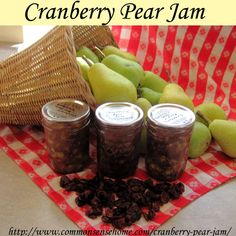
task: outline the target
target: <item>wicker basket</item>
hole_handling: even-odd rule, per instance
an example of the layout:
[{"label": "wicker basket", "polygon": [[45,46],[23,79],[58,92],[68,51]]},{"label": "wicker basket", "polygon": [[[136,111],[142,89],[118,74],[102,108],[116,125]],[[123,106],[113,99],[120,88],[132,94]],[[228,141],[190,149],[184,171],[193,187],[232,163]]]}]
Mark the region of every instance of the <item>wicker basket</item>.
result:
[{"label": "wicker basket", "polygon": [[109,44],[116,45],[111,33],[108,27],[96,26],[78,26],[72,27],[58,26],[30,47],[19,53],[0,63],[0,123],[21,125],[30,124],[41,124],[41,107],[49,101],[61,98],[73,98],[85,101],[93,108],[95,107],[95,100],[88,85],[82,77],[78,66],[76,62],[75,51],[75,44],[77,49],[81,45],[86,45],[92,48],[95,44],[101,46]]},{"label": "wicker basket", "polygon": [[73,26],[72,29],[76,51],[78,48],[82,46],[86,46],[92,49],[93,51],[94,46],[103,47],[107,45],[112,45],[117,47],[117,45],[110,30],[108,26]]}]

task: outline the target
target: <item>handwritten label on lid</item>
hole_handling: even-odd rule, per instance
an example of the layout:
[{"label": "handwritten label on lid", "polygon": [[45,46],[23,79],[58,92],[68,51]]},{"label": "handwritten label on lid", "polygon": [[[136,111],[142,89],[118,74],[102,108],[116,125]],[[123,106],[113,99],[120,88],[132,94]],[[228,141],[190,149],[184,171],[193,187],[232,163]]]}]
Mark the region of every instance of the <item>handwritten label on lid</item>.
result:
[{"label": "handwritten label on lid", "polygon": [[186,126],[193,123],[195,119],[195,118],[194,114],[190,111],[189,110],[181,109],[177,107],[160,107],[156,109],[155,110],[154,108],[150,114],[150,118],[156,123],[162,126],[171,127],[181,127]]},{"label": "handwritten label on lid", "polygon": [[133,123],[143,118],[143,113],[141,109],[134,105],[129,104],[125,103],[109,103],[103,105],[97,109],[96,114],[97,118],[103,123],[105,123],[113,125],[128,125]]},{"label": "handwritten label on lid", "polygon": [[55,101],[50,103],[44,108],[44,112],[47,117],[47,118],[59,121],[72,121],[84,116],[85,115],[88,113],[88,106],[81,102],[72,100],[58,100],[60,101]]}]

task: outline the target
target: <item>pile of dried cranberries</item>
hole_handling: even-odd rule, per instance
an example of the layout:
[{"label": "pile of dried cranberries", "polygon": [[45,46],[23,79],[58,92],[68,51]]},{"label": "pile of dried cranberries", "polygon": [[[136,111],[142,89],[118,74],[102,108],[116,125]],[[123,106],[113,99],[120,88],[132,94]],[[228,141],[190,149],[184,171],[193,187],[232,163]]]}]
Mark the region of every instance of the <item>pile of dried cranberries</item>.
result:
[{"label": "pile of dried cranberries", "polygon": [[132,224],[140,219],[142,215],[147,221],[153,219],[156,213],[161,209],[159,207],[173,199],[178,199],[184,191],[184,185],[181,183],[170,183],[164,182],[155,184],[150,178],[144,181],[134,178],[128,179],[127,181],[121,180],[114,180],[97,176],[91,179],[80,179],[78,178],[70,179],[66,176],[62,176],[60,180],[60,186],[68,191],[75,191],[78,195],[75,200],[76,204],[81,207],[86,205],[90,206],[89,207],[85,214],[92,219],[102,216],[102,220],[103,222],[112,224],[115,228],[121,229]]}]

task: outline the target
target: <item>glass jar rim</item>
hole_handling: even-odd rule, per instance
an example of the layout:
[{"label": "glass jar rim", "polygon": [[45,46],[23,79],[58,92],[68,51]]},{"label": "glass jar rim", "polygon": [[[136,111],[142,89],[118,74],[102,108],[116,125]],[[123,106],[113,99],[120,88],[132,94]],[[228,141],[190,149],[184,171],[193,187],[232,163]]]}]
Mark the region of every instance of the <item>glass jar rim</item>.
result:
[{"label": "glass jar rim", "polygon": [[151,107],[148,111],[147,116],[147,122],[158,126],[164,128],[173,129],[177,129],[191,127],[195,121],[196,118],[194,112],[192,111],[188,108],[179,104],[163,103],[164,104],[159,104]]},{"label": "glass jar rim", "polygon": [[[45,119],[49,121],[62,123],[75,122],[82,121],[88,118],[90,114],[90,107],[84,102],[75,99],[71,99],[69,98],[67,99],[59,99],[51,101],[45,104],[42,108],[42,114]],[[67,103],[71,105],[76,105],[75,109],[78,109],[73,111],[72,107],[68,106],[68,107],[64,106],[64,107],[59,105],[63,104]]]},{"label": "glass jar rim", "polygon": [[128,102],[108,102],[110,103],[105,103],[99,106],[95,111],[96,123],[101,126],[119,128],[133,126],[143,122],[143,117],[144,115],[142,109],[136,105]]}]

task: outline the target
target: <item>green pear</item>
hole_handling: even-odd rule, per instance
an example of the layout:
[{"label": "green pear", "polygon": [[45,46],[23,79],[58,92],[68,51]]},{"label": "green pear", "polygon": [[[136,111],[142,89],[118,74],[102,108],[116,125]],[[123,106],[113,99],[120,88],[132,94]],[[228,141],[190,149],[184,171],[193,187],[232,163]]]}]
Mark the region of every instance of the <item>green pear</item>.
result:
[{"label": "green pear", "polygon": [[137,58],[132,54],[122,50],[111,45],[109,45],[105,46],[102,50],[102,51],[105,55],[106,56],[114,54],[127,59],[132,61],[136,61],[137,63]]},{"label": "green pear", "polygon": [[[81,57],[77,57],[76,59],[81,71],[83,77],[86,81],[90,81],[88,79],[88,74],[87,76],[88,72],[88,69],[89,71],[90,67],[86,61]],[[95,64],[91,61],[92,60],[86,59],[89,60],[90,64]]]},{"label": "green pear", "polygon": [[182,105],[188,108],[193,111],[194,110],[194,106],[192,101],[184,91],[179,85],[173,83],[169,83],[164,89],[159,101],[159,103],[172,103]]},{"label": "green pear", "polygon": [[[218,105],[214,103],[203,103],[199,105],[194,109],[194,110],[196,114],[199,110],[203,116],[208,120],[208,123],[216,119],[219,119],[226,120],[227,117],[225,111]],[[205,124],[206,125],[208,125],[207,122],[197,115],[196,117],[198,121],[199,121]]]},{"label": "green pear", "polygon": [[89,59],[94,63],[98,63],[99,61],[99,59],[95,53],[89,48],[85,46],[81,46],[83,47],[80,47],[78,51],[76,53],[77,57],[80,57],[85,56]]},{"label": "green pear", "polygon": [[196,121],[194,124],[193,129],[190,140],[189,147],[189,157],[191,158],[195,158],[201,156],[208,148],[211,142],[211,133],[207,126],[200,122]]},{"label": "green pear", "polygon": [[210,123],[209,128],[213,137],[219,145],[224,153],[230,157],[235,158],[236,158],[236,121],[226,120],[215,119]]},{"label": "green pear", "polygon": [[156,92],[153,90],[149,88],[141,87],[143,88],[140,88],[141,93],[141,97],[145,98],[146,99],[153,105],[154,105],[158,104],[161,96],[161,93]]},{"label": "green pear", "polygon": [[121,57],[114,54],[113,54],[105,57],[102,61],[103,65],[104,64],[111,69],[122,75],[131,81],[135,86],[137,88],[139,84],[141,79],[144,77],[144,73],[143,69],[140,64],[137,63],[137,62],[126,59]]},{"label": "green pear", "polygon": [[148,110],[150,109],[152,105],[151,104],[146,98],[138,98],[136,102],[136,106],[137,105],[143,110],[144,116],[144,122],[141,132],[140,145],[139,149],[140,153],[144,154],[146,153],[147,137],[147,136],[146,119]]},{"label": "green pear", "polygon": [[145,98],[138,98],[135,104],[140,107],[143,111],[144,115],[144,119],[146,119],[148,110],[152,107],[152,104]]},{"label": "green pear", "polygon": [[141,85],[142,87],[146,87],[151,89],[162,94],[163,90],[168,83],[157,75],[150,71],[145,71],[145,73],[144,77],[141,81]]},{"label": "green pear", "polygon": [[95,98],[97,103],[100,104],[107,102],[124,102],[124,101],[128,102],[135,103],[137,99],[137,92],[135,87],[132,82],[131,82],[126,78],[118,73],[112,70],[103,64],[101,63],[95,63],[95,64],[91,66],[88,72],[88,76],[90,85]]}]

